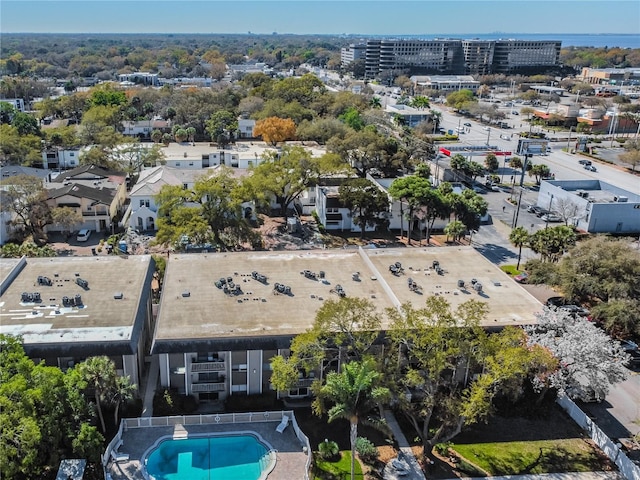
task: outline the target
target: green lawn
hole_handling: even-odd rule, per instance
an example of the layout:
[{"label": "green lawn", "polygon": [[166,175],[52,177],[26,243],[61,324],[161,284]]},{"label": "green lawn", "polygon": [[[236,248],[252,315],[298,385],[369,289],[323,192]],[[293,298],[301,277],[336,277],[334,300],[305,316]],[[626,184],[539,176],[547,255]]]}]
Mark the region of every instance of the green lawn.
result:
[{"label": "green lawn", "polygon": [[504,271],[506,273],[513,276],[522,273],[522,271],[516,269],[514,265],[502,265],[504,266],[500,266],[500,269]]},{"label": "green lawn", "polygon": [[460,455],[493,475],[533,474],[565,472],[597,471],[602,469],[602,462],[596,450],[583,439],[575,438],[562,439],[501,442],[489,443],[455,444],[453,448]]},{"label": "green lawn", "polygon": [[[317,471],[315,479],[333,478],[337,478],[346,480],[350,479],[351,465],[351,452],[347,450],[348,451],[341,451],[341,457],[339,461],[335,462],[330,462],[317,458],[316,463]],[[355,480],[364,480],[361,466],[358,460],[355,461]],[[333,476],[323,476],[323,471]]]}]

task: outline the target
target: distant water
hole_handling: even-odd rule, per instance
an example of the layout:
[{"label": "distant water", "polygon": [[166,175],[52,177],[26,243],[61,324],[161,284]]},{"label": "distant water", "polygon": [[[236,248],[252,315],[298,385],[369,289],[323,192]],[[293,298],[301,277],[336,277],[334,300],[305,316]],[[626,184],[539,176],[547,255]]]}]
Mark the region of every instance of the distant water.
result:
[{"label": "distant water", "polygon": [[426,39],[443,38],[466,39],[494,40],[501,39],[534,40],[538,41],[545,40],[558,40],[562,42],[562,47],[576,46],[583,47],[601,47],[640,48],[640,35],[634,34],[535,34],[513,33],[496,32],[489,34],[445,34],[397,35],[362,35],[362,38],[405,38]]}]

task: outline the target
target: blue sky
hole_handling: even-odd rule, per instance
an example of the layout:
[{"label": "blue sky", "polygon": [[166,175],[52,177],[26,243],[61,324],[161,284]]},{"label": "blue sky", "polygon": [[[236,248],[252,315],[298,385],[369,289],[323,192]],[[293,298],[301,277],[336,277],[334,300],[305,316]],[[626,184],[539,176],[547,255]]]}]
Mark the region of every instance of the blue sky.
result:
[{"label": "blue sky", "polygon": [[261,0],[201,0],[197,1],[165,0],[112,1],[89,0],[60,1],[0,0],[0,31],[7,33],[23,32],[44,33],[245,33],[296,33],[356,34],[421,35],[484,33],[635,33],[640,35],[640,2],[636,0],[560,0],[556,1],[522,0],[371,0],[363,1],[295,0],[283,1]]}]

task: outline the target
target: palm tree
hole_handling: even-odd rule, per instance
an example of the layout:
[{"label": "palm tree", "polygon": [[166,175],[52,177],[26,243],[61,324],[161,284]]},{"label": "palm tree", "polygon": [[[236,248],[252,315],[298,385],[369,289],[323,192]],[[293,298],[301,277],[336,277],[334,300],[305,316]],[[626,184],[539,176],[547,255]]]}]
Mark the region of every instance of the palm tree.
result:
[{"label": "palm tree", "polygon": [[446,225],[443,232],[447,235],[447,239],[450,235],[452,237],[453,241],[457,241],[464,233],[466,229],[465,225],[459,220],[454,220]]},{"label": "palm tree", "polygon": [[129,376],[125,377],[117,376],[110,392],[109,391],[110,402],[115,406],[114,417],[115,426],[117,427],[118,423],[119,407],[120,409],[121,404],[133,398],[133,395],[135,391],[135,385],[131,384]]},{"label": "palm tree", "polygon": [[102,431],[106,433],[106,428],[102,408],[102,401],[106,396],[116,381],[117,376],[114,363],[107,356],[89,357],[86,361],[78,365],[79,370],[82,376],[87,382],[89,388],[93,388],[96,402],[96,406],[101,424]]},{"label": "palm tree", "polygon": [[511,243],[515,246],[519,248],[518,256],[518,260],[516,269],[519,270],[520,265],[522,248],[529,240],[529,234],[527,230],[523,227],[516,227],[510,232],[509,239]]},{"label": "palm tree", "polygon": [[379,387],[377,383],[380,376],[372,359],[366,359],[361,362],[352,362],[344,365],[341,372],[332,372],[327,375],[325,385],[321,387],[314,403],[314,410],[318,413],[324,412],[324,402],[328,401],[334,404],[327,412],[329,422],[339,419],[347,419],[350,424],[351,466],[351,480],[355,478],[355,456],[358,424],[362,422],[386,431],[386,424],[381,420],[373,420],[367,416],[376,406],[378,407],[389,398],[389,390],[384,387]]}]

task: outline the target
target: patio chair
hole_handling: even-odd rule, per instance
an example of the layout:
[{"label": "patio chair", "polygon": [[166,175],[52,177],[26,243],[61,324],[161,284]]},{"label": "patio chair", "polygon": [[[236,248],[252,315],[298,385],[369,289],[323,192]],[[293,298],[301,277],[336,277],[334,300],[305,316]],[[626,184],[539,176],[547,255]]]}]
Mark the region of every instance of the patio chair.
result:
[{"label": "patio chair", "polygon": [[282,419],[280,423],[276,428],[276,431],[279,433],[283,433],[284,431],[287,427],[289,422],[289,418],[287,415],[283,415]]}]

